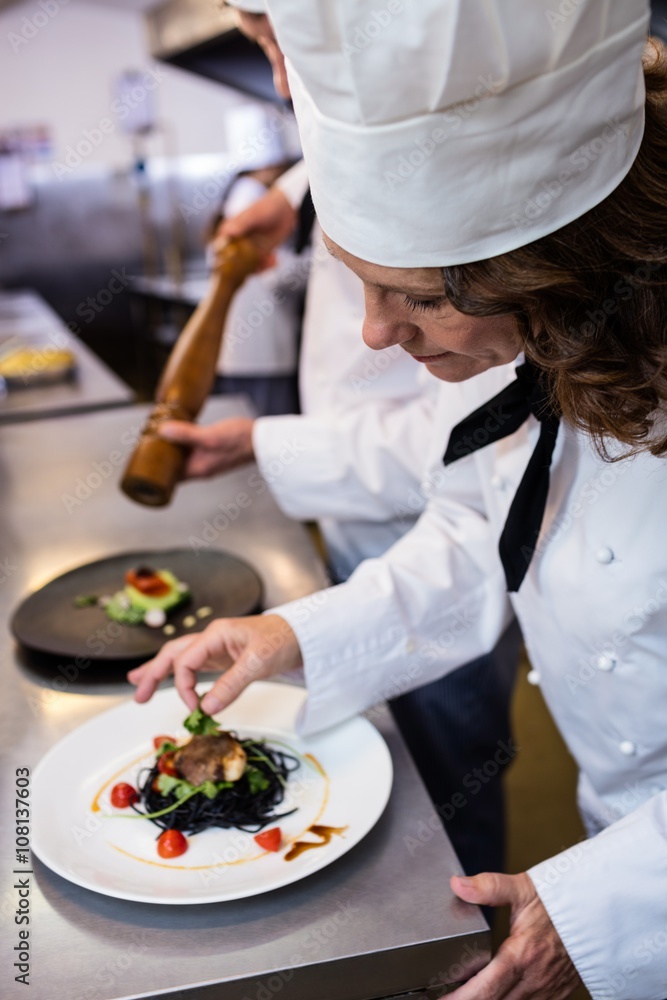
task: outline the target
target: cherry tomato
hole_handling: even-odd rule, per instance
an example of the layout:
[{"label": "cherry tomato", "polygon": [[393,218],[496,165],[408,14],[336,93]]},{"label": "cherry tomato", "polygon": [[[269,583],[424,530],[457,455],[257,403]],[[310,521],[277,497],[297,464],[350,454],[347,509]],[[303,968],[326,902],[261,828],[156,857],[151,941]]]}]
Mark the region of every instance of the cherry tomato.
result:
[{"label": "cherry tomato", "polygon": [[157,850],[160,857],[165,858],[173,858],[182,855],[188,848],[188,843],[186,838],[180,831],[174,830],[167,830],[162,833],[157,841]]},{"label": "cherry tomato", "polygon": [[122,782],[113,786],[110,797],[111,803],[115,808],[127,808],[139,800],[139,795],[135,788],[128,783]]},{"label": "cherry tomato", "polygon": [[170,753],[163,753],[161,757],[158,758],[157,767],[160,774],[168,774],[173,778],[178,778],[178,772],[174,763],[174,756],[173,751]]},{"label": "cherry tomato", "polygon": [[163,596],[169,592],[170,588],[169,584],[163,580],[160,576],[153,572],[144,570],[139,572],[131,570],[126,573],[125,580],[126,583],[142,593],[147,595],[156,597]]},{"label": "cherry tomato", "polygon": [[277,827],[269,830],[265,830],[254,836],[255,842],[264,850],[276,852],[280,850],[282,839],[281,829]]},{"label": "cherry tomato", "polygon": [[175,743],[176,741],[174,737],[167,735],[159,735],[153,738],[153,745],[156,750],[159,750],[164,743]]}]

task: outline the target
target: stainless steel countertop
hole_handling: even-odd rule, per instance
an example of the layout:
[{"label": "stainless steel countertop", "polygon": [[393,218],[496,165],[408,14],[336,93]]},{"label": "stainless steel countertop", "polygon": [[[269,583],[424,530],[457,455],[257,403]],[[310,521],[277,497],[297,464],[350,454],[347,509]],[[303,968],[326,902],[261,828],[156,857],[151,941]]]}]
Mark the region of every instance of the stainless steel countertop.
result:
[{"label": "stainless steel countertop", "polygon": [[[453,898],[447,877],[460,868],[389,714],[380,708],[371,717],[386,739],[394,761],[395,783],[388,808],[373,831],[348,854],[324,870],[284,889],[233,903],[171,907],[132,903],[99,895],[65,881],[34,859],[30,882],[32,963],[29,994],[36,1000],[94,1000],[167,996],[203,1000],[357,1000],[394,995],[461,978],[462,970],[488,959],[488,932],[479,911]],[[132,406],[124,409],[0,427],[0,589],[3,625],[0,635],[4,758],[0,820],[4,864],[0,908],[7,997],[24,997],[24,987],[9,975],[20,928],[13,923],[19,891],[15,886],[14,780],[16,767],[32,767],[62,735],[131,694],[122,672],[110,665],[63,686],[57,660],[28,659],[15,648],[6,624],[11,609],[26,594],[66,568],[122,549],[185,545],[221,512],[214,544],[248,559],[264,578],[267,606],[311,592],[325,584],[324,570],[303,527],[283,517],[266,491],[259,492],[255,470],[243,469],[217,480],[180,487],[174,505],[164,510],[143,509],[118,492],[119,452],[126,455],[148,408]],[[203,421],[246,412],[241,400],[217,398],[209,402]],[[251,504],[234,514],[237,497],[244,492],[252,496]]]},{"label": "stainless steel countertop", "polygon": [[10,389],[0,397],[0,423],[36,419],[76,412],[118,406],[133,401],[133,391],[109,369],[80,339],[70,332],[65,324],[36,292],[27,291],[0,292],[0,351],[10,346],[59,347],[70,349],[77,357],[77,374],[75,378],[50,385],[28,386]]}]

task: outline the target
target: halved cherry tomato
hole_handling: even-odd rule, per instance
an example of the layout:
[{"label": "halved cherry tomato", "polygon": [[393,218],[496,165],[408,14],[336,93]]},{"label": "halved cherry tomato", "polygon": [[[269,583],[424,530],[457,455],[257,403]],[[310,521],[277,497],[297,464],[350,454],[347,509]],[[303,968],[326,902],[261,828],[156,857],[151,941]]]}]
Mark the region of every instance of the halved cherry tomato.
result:
[{"label": "halved cherry tomato", "polygon": [[253,838],[260,848],[265,850],[275,852],[279,851],[282,843],[282,835],[280,827],[276,827],[269,830],[262,831]]},{"label": "halved cherry tomato", "polygon": [[156,750],[159,750],[164,743],[174,743],[176,742],[175,738],[169,735],[159,735],[153,738],[153,745]]},{"label": "halved cherry tomato", "polygon": [[170,585],[161,578],[157,573],[147,570],[129,570],[125,576],[125,582],[145,595],[158,597],[163,596],[168,593],[170,589]]},{"label": "halved cherry tomato", "polygon": [[174,752],[168,752],[160,756],[157,762],[158,772],[174,777],[179,776],[174,761]]},{"label": "halved cherry tomato", "polygon": [[167,830],[162,833],[157,841],[157,850],[160,857],[165,858],[173,858],[182,855],[188,848],[188,843],[186,838],[180,831],[174,830]]},{"label": "halved cherry tomato", "polygon": [[111,803],[115,808],[127,808],[139,800],[139,795],[135,788],[128,783],[122,782],[113,786],[110,797]]}]

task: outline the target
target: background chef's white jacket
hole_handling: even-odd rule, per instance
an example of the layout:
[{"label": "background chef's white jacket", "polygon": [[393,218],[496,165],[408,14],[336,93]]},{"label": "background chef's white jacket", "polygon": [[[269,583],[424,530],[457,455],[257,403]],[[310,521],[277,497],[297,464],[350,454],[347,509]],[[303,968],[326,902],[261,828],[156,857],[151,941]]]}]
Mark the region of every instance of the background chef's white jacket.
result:
[{"label": "background chef's white jacket", "polygon": [[[428,454],[438,381],[399,348],[381,352],[371,351],[360,338],[365,309],[361,281],[325,250],[317,221],[313,227],[311,273],[308,283],[299,369],[302,416],[261,417],[254,424],[253,445],[258,464],[283,512],[297,520],[317,519],[324,535],[332,567],[338,578],[345,579],[364,558],[380,555],[407,531],[423,508],[425,500],[419,489]],[[308,188],[307,176],[302,161],[276,182],[294,206],[299,206]]]},{"label": "background chef's white jacket", "polygon": [[[308,260],[293,251],[289,246],[283,245],[277,249],[275,267],[247,278],[232,300],[227,314],[224,333],[217,365],[217,373],[228,376],[276,376],[293,375],[297,370],[301,304],[308,273]],[[241,176],[234,181],[223,208],[226,217],[234,217],[268,192],[266,186],[252,176]]]},{"label": "background chef's white jacket", "polygon": [[[581,803],[589,829],[596,836],[532,868],[529,874],[594,1000],[663,1000],[667,995],[667,544],[664,500],[667,487],[667,461],[647,454],[609,464],[599,459],[586,437],[561,424],[552,466],[550,492],[538,546],[522,586],[511,599],[547,703],[581,770]],[[309,695],[301,723],[306,732],[322,729],[374,704],[398,678],[404,688],[421,686],[492,649],[505,625],[507,596],[497,546],[508,509],[540,431],[533,417],[512,436],[444,468],[440,443],[422,489],[431,498],[417,525],[382,558],[364,562],[347,582],[328,591],[316,603],[307,598],[275,609],[295,630],[302,650]],[[467,382],[441,387],[436,425],[449,426],[493,396],[514,377],[514,365],[491,370]]]}]

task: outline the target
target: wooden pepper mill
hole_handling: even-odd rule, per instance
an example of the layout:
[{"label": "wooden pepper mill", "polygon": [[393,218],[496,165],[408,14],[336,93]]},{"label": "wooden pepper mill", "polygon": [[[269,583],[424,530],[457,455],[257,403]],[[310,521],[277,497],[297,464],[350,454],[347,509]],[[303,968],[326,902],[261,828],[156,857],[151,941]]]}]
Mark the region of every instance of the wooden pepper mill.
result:
[{"label": "wooden pepper mill", "polygon": [[169,503],[176,485],[182,475],[188,451],[184,446],[159,438],[156,430],[163,421],[173,419],[194,421],[212,389],[227,310],[234,294],[248,275],[256,271],[260,258],[259,250],[248,238],[230,242],[220,253],[207,295],[200,303],[177,340],[158,385],[155,404],[121,480],[121,488],[126,495],[138,503],[150,506],[163,506]]}]

